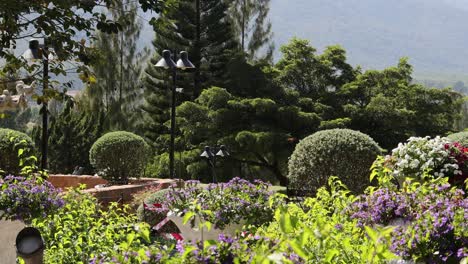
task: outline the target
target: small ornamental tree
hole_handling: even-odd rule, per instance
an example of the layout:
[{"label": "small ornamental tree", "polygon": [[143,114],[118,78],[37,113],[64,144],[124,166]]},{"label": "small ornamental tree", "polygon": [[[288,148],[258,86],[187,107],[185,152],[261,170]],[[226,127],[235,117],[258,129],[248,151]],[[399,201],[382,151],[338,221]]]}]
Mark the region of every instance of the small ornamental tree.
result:
[{"label": "small ornamental tree", "polygon": [[90,161],[91,163],[102,177],[115,184],[127,184],[129,177],[139,178],[143,173],[148,158],[149,146],[144,139],[139,136],[129,132],[122,131],[118,131],[105,134],[94,143],[90,151]]},{"label": "small ornamental tree", "polygon": [[18,175],[21,171],[20,162],[20,156],[28,156],[28,154],[32,154],[33,148],[33,144],[31,138],[25,134],[21,132],[9,129],[0,129],[0,171],[6,175],[10,174],[14,174]]},{"label": "small ornamental tree", "polygon": [[289,161],[289,184],[290,188],[300,190],[306,190],[313,193],[319,188],[326,185],[330,176],[338,176],[353,192],[362,192],[369,183],[369,170],[373,162],[379,154],[381,150],[377,143],[370,137],[360,132],[347,129],[333,129],[318,132],[310,136],[299,142]]}]

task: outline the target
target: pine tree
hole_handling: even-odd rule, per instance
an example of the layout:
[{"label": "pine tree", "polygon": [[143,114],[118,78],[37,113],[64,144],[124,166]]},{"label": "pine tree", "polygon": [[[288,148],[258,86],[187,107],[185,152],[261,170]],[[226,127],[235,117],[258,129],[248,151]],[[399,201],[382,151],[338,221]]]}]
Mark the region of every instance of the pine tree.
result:
[{"label": "pine tree", "polygon": [[233,52],[238,48],[227,12],[229,7],[224,1],[214,0],[182,0],[169,7],[153,23],[155,38],[153,44],[155,55],[147,66],[143,80],[143,85],[145,89],[145,103],[142,109],[146,114],[143,124],[146,137],[155,143],[159,153],[167,150],[168,132],[169,109],[171,101],[171,94],[172,80],[168,71],[154,67],[164,49],[170,49],[174,55],[183,50],[187,51],[195,68],[189,72],[178,72],[177,87],[184,87],[184,92],[177,95],[177,103],[196,98],[202,90],[212,85],[224,86],[227,82],[227,66]]},{"label": "pine tree", "polygon": [[[232,21],[241,45],[242,51],[245,52],[249,60],[253,60],[262,59],[271,60],[273,55],[274,45],[271,40],[273,36],[271,23],[268,19],[270,0],[235,0],[231,2],[230,13],[230,17]],[[262,50],[264,52],[263,57],[259,55]]]},{"label": "pine tree", "polygon": [[142,70],[140,62],[148,52],[146,50],[140,51],[137,50],[137,44],[142,26],[140,19],[138,17],[138,5],[133,1],[129,0],[125,0],[118,3],[109,10],[113,18],[120,21],[123,26],[122,30],[115,34],[97,33],[96,40],[94,44],[94,48],[99,51],[100,60],[93,68],[96,78],[96,82],[88,87],[86,91],[86,95],[90,109],[96,111],[101,111],[105,113],[105,117],[104,121],[106,130],[134,130],[133,125],[138,117],[139,103],[142,92],[141,85],[139,82]]}]

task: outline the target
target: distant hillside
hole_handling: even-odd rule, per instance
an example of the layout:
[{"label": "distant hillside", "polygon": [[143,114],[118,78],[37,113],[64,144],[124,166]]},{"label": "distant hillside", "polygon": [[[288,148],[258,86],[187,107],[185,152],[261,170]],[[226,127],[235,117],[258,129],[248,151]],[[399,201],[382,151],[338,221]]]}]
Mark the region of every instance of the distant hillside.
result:
[{"label": "distant hillside", "polygon": [[295,36],[311,40],[312,44],[320,49],[330,44],[340,44],[347,50],[349,59],[352,63],[361,65],[365,68],[383,68],[397,63],[398,59],[403,56],[410,56],[410,62],[415,66],[416,74],[436,80],[450,78],[464,79],[468,74],[468,24],[466,20],[468,16],[468,0],[334,0],[272,0],[271,14],[277,47],[287,42],[291,37]]}]

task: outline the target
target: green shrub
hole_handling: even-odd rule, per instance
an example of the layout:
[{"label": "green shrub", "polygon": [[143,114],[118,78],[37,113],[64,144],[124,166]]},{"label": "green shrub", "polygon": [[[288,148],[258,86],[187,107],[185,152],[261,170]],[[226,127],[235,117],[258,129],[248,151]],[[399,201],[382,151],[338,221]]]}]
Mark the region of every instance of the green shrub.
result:
[{"label": "green shrub", "polygon": [[458,142],[464,146],[464,147],[468,147],[468,131],[462,131],[464,132],[460,132],[452,134],[448,136],[447,137],[453,142]]},{"label": "green shrub", "polygon": [[131,177],[139,178],[143,173],[148,158],[149,146],[141,137],[132,133],[123,131],[118,131],[105,134],[94,143],[90,151],[90,163],[96,168],[98,172],[103,178],[108,180],[112,183],[124,184],[128,183],[128,178]]},{"label": "green shrub", "polygon": [[21,170],[19,154],[19,150],[23,148],[23,152],[22,156],[28,156],[32,154],[33,150],[33,144],[31,138],[25,134],[21,132],[9,129],[0,129],[0,170],[6,175],[11,174],[18,175]]},{"label": "green shrub", "polygon": [[338,176],[353,192],[362,192],[369,183],[369,170],[373,162],[381,152],[381,149],[373,139],[366,135],[360,132],[347,129],[333,129],[318,132],[306,138],[299,142],[289,161],[289,187],[293,189],[306,190],[313,192],[326,184],[330,176]]},{"label": "green shrub", "polygon": [[117,248],[123,248],[127,250],[138,250],[147,246],[150,242],[149,229],[146,224],[138,223],[136,216],[128,212],[128,207],[120,208],[117,203],[112,203],[109,208],[105,209],[99,207],[96,198],[89,194],[82,193],[77,190],[72,190],[64,193],[63,198],[66,205],[53,214],[50,214],[43,218],[37,218],[33,221],[32,225],[40,230],[42,236],[46,244],[44,264],[93,263],[91,259],[97,256],[113,256],[113,251]]},{"label": "green shrub", "polygon": [[[146,222],[152,226],[157,224],[161,222],[161,221],[165,219],[167,214],[163,212],[159,212],[144,210],[143,205],[144,204],[140,204],[137,210],[137,215],[140,221]],[[167,199],[166,195],[171,189],[164,189],[153,193],[144,199],[144,202],[151,205],[157,203],[161,203]],[[180,233],[177,227],[173,222],[169,222],[161,228],[158,232],[167,233]]]}]

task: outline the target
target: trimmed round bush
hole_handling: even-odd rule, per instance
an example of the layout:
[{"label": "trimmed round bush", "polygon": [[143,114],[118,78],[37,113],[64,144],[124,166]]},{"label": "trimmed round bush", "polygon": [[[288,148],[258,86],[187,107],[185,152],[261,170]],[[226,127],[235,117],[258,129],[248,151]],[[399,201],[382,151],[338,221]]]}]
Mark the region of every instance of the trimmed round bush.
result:
[{"label": "trimmed round bush", "polygon": [[22,157],[27,157],[33,153],[34,146],[32,141],[30,137],[25,134],[21,132],[9,129],[4,129],[0,128],[0,170],[6,175],[11,174],[15,175],[19,175],[21,168],[19,164],[20,160],[18,156],[19,149],[23,149]]},{"label": "trimmed round bush", "polygon": [[[159,212],[144,210],[143,205],[144,204],[140,204],[137,210],[137,215],[140,221],[144,221],[153,226],[159,223],[164,220],[168,215],[164,212]],[[144,199],[144,203],[149,204],[162,203],[167,199],[166,197],[167,193],[171,191],[170,189],[164,189],[153,193]],[[159,230],[159,232],[164,233],[178,233],[180,232],[177,227],[174,223],[170,221]]]},{"label": "trimmed round bush", "polygon": [[357,131],[346,129],[331,129],[317,132],[300,141],[297,145],[289,161],[289,188],[297,190],[303,190],[309,193],[315,193],[317,189],[327,184],[328,180],[330,176],[338,176],[343,183],[352,191],[358,193],[362,192],[369,184],[370,168],[378,155],[381,154],[381,148],[372,138],[367,135]]},{"label": "trimmed round bush", "polygon": [[460,132],[449,135],[448,138],[453,142],[458,142],[465,147],[468,147],[468,131],[463,131],[465,132]]},{"label": "trimmed round bush", "polygon": [[90,162],[103,178],[114,184],[127,184],[129,177],[139,178],[144,173],[144,169],[148,159],[149,150],[149,146],[142,137],[129,132],[121,131],[107,133],[97,140],[90,149]]}]

